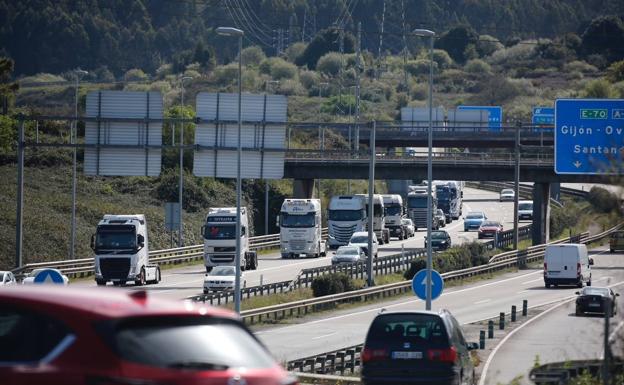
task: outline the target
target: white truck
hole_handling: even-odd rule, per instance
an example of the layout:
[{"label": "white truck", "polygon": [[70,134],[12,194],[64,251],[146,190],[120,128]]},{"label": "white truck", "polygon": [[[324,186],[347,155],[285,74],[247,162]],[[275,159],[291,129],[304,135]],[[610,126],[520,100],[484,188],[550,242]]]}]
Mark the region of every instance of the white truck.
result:
[{"label": "white truck", "polygon": [[403,216],[405,212],[403,204],[403,200],[400,194],[386,194],[382,195],[385,211],[385,224],[390,233],[390,236],[396,236],[400,241],[408,237],[407,230],[402,223]]},{"label": "white truck", "polygon": [[[388,228],[386,228],[386,222],[384,203],[382,196],[379,194],[373,194],[373,230],[376,235],[380,245],[384,244],[389,243],[390,239],[390,232]],[[369,214],[368,201],[368,194],[357,194],[362,197],[366,205],[366,213]]]},{"label": "white truck", "polygon": [[328,211],[328,239],[329,247],[334,248],[348,244],[354,232],[365,230],[367,221],[367,215],[365,202],[361,196],[356,196],[350,195],[348,196],[335,196],[330,199]]},{"label": "white truck", "polygon": [[321,256],[326,256],[327,243],[322,238],[321,203],[319,199],[285,199],[281,207],[280,214],[278,218],[278,225],[280,228],[280,246],[282,258],[308,257],[312,256],[317,258]]},{"label": "white truck", "polygon": [[[201,231],[204,241],[204,257],[206,272],[210,272],[214,266],[223,265],[234,265],[236,252],[236,207],[227,207],[223,208],[210,208]],[[240,217],[241,229],[241,235],[240,244],[241,248],[240,255],[241,270],[255,270],[258,265],[257,253],[250,250],[249,243],[250,236],[248,215],[245,207],[241,207]]]},{"label": "white truck", "polygon": [[131,280],[137,285],[144,285],[148,283],[158,283],[161,279],[161,273],[158,265],[149,264],[148,234],[145,216],[141,214],[131,215],[114,215],[106,214],[97,226],[96,233],[91,236],[91,247],[95,254],[95,280],[98,286],[107,284],[110,280],[116,286],[122,285]]}]

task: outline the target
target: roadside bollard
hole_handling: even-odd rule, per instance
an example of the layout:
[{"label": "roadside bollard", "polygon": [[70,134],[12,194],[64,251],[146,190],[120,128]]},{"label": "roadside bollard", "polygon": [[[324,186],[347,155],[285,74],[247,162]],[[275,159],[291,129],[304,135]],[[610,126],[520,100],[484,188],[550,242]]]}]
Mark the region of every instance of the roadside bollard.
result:
[{"label": "roadside bollard", "polygon": [[514,305],[512,305],[511,312],[511,322],[516,322],[516,306]]},{"label": "roadside bollard", "polygon": [[500,330],[504,330],[505,326],[505,313],[503,312],[501,312],[499,316],[499,328]]},{"label": "roadside bollard", "polygon": [[494,338],[494,322],[493,320],[489,320],[488,323],[488,338],[490,339]]},{"label": "roadside bollard", "polygon": [[480,334],[479,347],[481,350],[485,349],[485,332],[484,330],[480,330]]},{"label": "roadside bollard", "polygon": [[522,316],[526,317],[528,313],[528,300],[523,300]]}]

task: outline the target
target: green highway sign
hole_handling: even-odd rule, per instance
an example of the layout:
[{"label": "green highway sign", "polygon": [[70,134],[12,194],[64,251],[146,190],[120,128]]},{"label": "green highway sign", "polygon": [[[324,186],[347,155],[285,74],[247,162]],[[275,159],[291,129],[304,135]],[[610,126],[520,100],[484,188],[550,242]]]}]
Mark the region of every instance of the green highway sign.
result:
[{"label": "green highway sign", "polygon": [[608,110],[606,109],[580,109],[580,119],[607,119],[608,117]]}]

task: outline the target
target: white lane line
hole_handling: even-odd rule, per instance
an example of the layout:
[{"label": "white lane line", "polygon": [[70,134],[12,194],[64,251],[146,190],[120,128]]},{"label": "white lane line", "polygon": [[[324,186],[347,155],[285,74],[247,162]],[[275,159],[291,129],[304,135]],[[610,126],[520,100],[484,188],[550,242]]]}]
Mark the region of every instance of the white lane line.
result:
[{"label": "white lane line", "polygon": [[539,281],[542,281],[543,279],[543,277],[540,278],[524,282],[521,284],[523,285]]},{"label": "white lane line", "polygon": [[[533,318],[520,325],[514,329],[500,341],[490,354],[487,359],[480,377],[478,385],[485,385],[486,375],[487,377],[487,371],[495,355],[505,342],[511,338],[515,333],[539,319],[545,315],[558,308],[573,301],[577,296],[573,296],[571,297],[566,297],[567,299],[564,298],[564,301],[544,311]],[[624,281],[610,286],[611,287],[618,286],[624,284]]]},{"label": "white lane line", "polygon": [[480,301],[474,302],[475,305],[482,304],[486,303],[491,301],[491,299],[484,299],[486,300],[482,300]]},{"label": "white lane line", "polygon": [[333,335],[337,334],[337,332],[333,332],[333,333],[328,334],[315,337],[311,338],[313,340],[325,338]]},{"label": "white lane line", "polygon": [[519,291],[515,294],[520,294],[531,291],[528,289],[526,289],[524,290]]},{"label": "white lane line", "polygon": [[[418,299],[413,299],[386,306],[355,312],[308,322],[304,324],[296,324],[263,331],[255,332],[255,334],[265,334],[277,332],[281,332],[288,329],[305,325],[310,325],[328,321],[331,321],[353,316],[374,312],[379,312],[380,308],[385,308],[385,309],[402,306],[412,303],[422,303],[422,300]],[[470,290],[475,290],[480,288],[498,284],[521,278],[537,273],[542,273],[542,271],[540,270],[535,272],[524,274],[519,276],[472,287],[443,293],[441,296],[450,295],[464,292]]]}]

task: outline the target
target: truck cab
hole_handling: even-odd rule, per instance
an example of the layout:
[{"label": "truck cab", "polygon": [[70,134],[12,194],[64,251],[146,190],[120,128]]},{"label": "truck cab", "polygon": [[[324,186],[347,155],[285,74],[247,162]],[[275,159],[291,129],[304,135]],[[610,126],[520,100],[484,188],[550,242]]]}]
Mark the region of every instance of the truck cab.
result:
[{"label": "truck cab", "polygon": [[[226,207],[224,208],[210,208],[206,218],[205,223],[202,227],[201,231],[204,241],[204,258],[206,271],[210,272],[214,266],[223,265],[234,265],[236,252],[236,207]],[[240,256],[241,270],[250,269],[255,270],[258,264],[256,251],[250,251],[249,240],[250,236],[248,215],[245,207],[241,207],[240,216],[241,233],[240,242]]]},{"label": "truck cab", "polygon": [[321,203],[319,199],[285,199],[282,205],[278,219],[278,225],[280,228],[280,242],[281,258],[307,257],[311,256],[316,258],[326,255],[326,242],[322,238]]},{"label": "truck cab", "polygon": [[442,210],[445,215],[445,220],[447,224],[461,217],[462,213],[462,202],[461,191],[458,187],[459,183],[452,181],[446,182],[435,185],[435,189],[437,202],[437,208]]},{"label": "truck cab", "polygon": [[91,247],[95,254],[95,280],[98,285],[104,285],[108,282],[113,282],[115,286],[124,284],[128,281],[132,281],[137,285],[143,285],[147,283],[158,283],[161,279],[160,268],[156,265],[149,265],[149,254],[147,226],[145,216],[141,214],[129,215],[112,215],[106,214],[98,224],[96,232],[91,239]]},{"label": "truck cab", "polygon": [[[427,228],[428,218],[427,219],[428,208],[427,204],[428,200],[427,185],[423,186],[415,186],[419,188],[414,188],[408,193],[407,204],[408,216],[413,221],[415,229],[422,228]],[[437,230],[438,226],[435,220],[435,212],[437,208],[436,189],[432,187],[431,196],[431,213],[432,229]]]},{"label": "truck cab", "polygon": [[397,194],[386,194],[382,195],[385,211],[385,224],[390,233],[390,236],[396,236],[400,241],[408,237],[407,230],[402,223],[402,219],[405,212],[401,195]]},{"label": "truck cab", "polygon": [[330,247],[335,248],[348,244],[354,232],[365,230],[367,215],[365,202],[361,196],[335,196],[330,199],[328,211],[328,233],[329,231],[328,242]]}]

